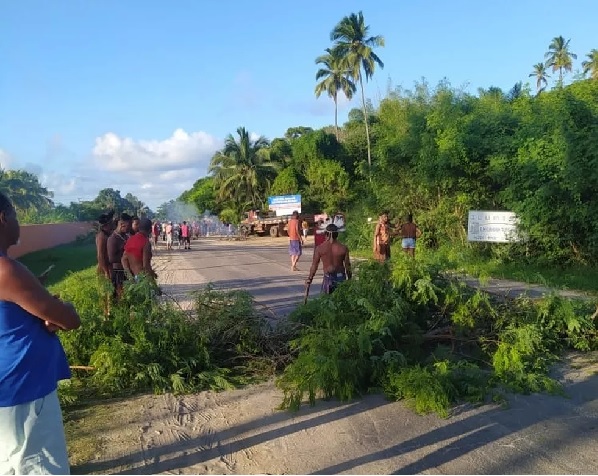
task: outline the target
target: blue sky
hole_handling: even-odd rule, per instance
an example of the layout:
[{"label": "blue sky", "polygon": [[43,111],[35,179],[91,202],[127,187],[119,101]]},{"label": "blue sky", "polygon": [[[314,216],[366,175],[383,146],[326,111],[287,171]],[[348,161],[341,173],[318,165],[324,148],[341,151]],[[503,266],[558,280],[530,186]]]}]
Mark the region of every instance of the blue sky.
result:
[{"label": "blue sky", "polygon": [[[386,65],[367,86],[366,95],[375,101],[384,96],[389,83],[409,88],[423,76],[433,85],[443,78],[474,93],[478,87],[497,86],[507,90],[520,80],[527,81],[533,64],[541,61],[551,39],[559,34],[571,39],[571,50],[579,55],[575,69],[592,48],[598,48],[596,26],[598,4],[595,0],[553,1],[395,0],[326,2],[274,0],[233,1],[181,0],[3,0],[0,15],[0,163],[11,168],[22,167],[38,173],[60,203],[93,198],[101,188],[109,186],[135,194],[152,206],[177,196],[205,173],[212,153],[221,146],[223,138],[240,126],[271,138],[283,135],[288,127],[300,125],[318,127],[333,123],[333,103],[325,97],[314,99],[316,59],[330,43],[329,32],[344,15],[362,10],[372,33],[385,36],[386,46],[377,52]],[[359,105],[356,99],[339,110],[339,121],[344,121],[349,108]]]}]

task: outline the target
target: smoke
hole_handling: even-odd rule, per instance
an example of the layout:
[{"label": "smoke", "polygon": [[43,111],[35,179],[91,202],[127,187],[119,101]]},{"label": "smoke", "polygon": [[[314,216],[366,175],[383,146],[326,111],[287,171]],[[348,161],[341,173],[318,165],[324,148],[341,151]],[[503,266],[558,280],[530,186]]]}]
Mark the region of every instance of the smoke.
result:
[{"label": "smoke", "polygon": [[160,218],[166,217],[165,220],[175,223],[181,223],[185,221],[189,224],[196,225],[197,229],[193,232],[201,236],[225,236],[230,234],[234,234],[238,231],[236,227],[229,228],[228,224],[224,224],[218,217],[209,211],[199,214],[195,206],[179,201],[171,201],[164,205],[164,214],[160,213]]},{"label": "smoke", "polygon": [[185,221],[190,222],[195,221],[199,221],[200,217],[196,207],[190,204],[184,202],[178,201],[171,201],[164,206],[164,213],[166,221],[170,221],[178,223]]}]

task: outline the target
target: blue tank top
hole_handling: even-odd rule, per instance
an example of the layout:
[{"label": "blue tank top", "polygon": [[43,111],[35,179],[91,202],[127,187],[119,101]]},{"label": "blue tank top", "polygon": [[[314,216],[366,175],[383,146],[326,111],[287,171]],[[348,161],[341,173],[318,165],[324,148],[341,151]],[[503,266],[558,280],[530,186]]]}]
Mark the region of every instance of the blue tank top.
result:
[{"label": "blue tank top", "polygon": [[70,378],[71,374],[67,359],[63,348],[57,335],[46,330],[44,321],[34,316],[16,304],[8,301],[0,301],[0,407],[8,407],[30,402],[43,397],[55,390],[59,380]]}]

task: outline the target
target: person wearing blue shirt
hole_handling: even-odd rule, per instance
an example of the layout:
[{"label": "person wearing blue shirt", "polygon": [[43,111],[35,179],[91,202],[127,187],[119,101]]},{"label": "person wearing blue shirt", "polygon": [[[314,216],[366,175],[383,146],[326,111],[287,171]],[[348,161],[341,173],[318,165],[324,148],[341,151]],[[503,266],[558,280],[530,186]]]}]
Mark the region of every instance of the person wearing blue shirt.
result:
[{"label": "person wearing blue shirt", "polygon": [[8,249],[19,241],[20,228],[15,210],[7,196],[0,192],[0,474],[69,474],[69,465],[61,411],[57,393],[58,380],[70,378],[70,371],[64,350],[56,333],[80,327],[80,318],[72,305],[51,295],[37,278],[23,265],[7,256]]}]

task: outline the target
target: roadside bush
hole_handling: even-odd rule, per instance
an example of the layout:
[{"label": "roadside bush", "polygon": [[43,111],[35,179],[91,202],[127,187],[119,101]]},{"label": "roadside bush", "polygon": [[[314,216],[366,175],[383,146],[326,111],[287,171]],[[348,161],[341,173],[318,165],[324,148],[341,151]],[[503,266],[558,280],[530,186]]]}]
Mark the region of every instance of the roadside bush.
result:
[{"label": "roadside bush", "polygon": [[210,285],[194,294],[195,304],[193,312],[186,312],[172,302],[159,302],[154,284],[145,279],[125,282],[123,297],[117,304],[110,303],[111,284],[97,275],[94,268],[72,274],[50,290],[63,299],[72,302],[81,316],[82,326],[75,331],[59,334],[71,366],[76,367],[74,380],[60,385],[60,393],[63,403],[73,403],[81,393],[100,395],[122,395],[142,391],[184,393],[208,389],[221,390],[254,379],[269,376],[284,367],[291,359],[288,343],[294,327],[287,324],[273,326],[255,307],[250,294],[240,291],[216,291]]},{"label": "roadside bush", "polygon": [[397,255],[391,264],[365,263],[360,266],[356,278],[343,284],[331,296],[324,296],[296,310],[291,319],[303,325],[292,345],[298,353],[296,360],[287,367],[277,383],[284,392],[282,407],[297,409],[306,398],[313,405],[318,397],[346,400],[380,387],[392,398],[409,400],[418,412],[434,412],[446,417],[452,405],[460,401],[480,402],[498,391],[511,390],[520,392],[559,391],[559,384],[547,376],[550,366],[564,349],[590,350],[598,347],[596,324],[591,316],[594,305],[587,302],[572,302],[552,295],[536,302],[524,297],[514,300],[501,299],[473,289],[440,273],[440,268]]}]

